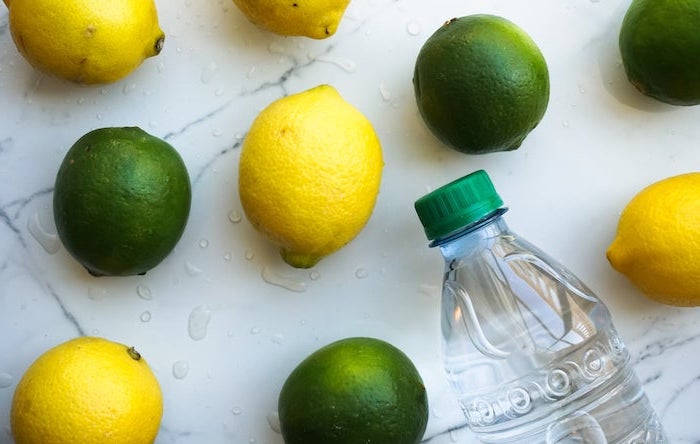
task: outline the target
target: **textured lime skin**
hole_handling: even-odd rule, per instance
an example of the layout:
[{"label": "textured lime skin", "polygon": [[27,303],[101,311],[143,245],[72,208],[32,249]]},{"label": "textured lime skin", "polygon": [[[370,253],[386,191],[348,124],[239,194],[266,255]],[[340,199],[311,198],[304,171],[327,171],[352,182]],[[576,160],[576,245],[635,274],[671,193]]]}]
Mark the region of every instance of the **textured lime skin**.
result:
[{"label": "textured lime skin", "polygon": [[148,134],[138,127],[124,128],[102,128],[88,133],[79,139],[68,151],[57,173],[53,202],[54,217],[58,234],[66,250],[93,275],[131,275],[142,274],[159,264],[173,249],[183,233],[188,219],[191,201],[191,186],[185,164],[175,149],[164,141]]},{"label": "textured lime skin", "polygon": [[463,153],[477,154],[518,149],[526,137],[540,122],[547,108],[549,97],[549,74],[545,59],[534,41],[520,28],[504,18],[485,14],[478,14],[449,20],[429,37],[419,52],[415,65],[413,81],[417,106],[428,128],[444,143]]},{"label": "textured lime skin", "polygon": [[642,93],[663,102],[675,105],[696,105],[700,103],[700,3],[696,0],[634,0],[625,14],[619,36],[619,48],[624,68],[629,81]]},{"label": "textured lime skin", "polygon": [[278,409],[282,434],[286,444],[358,444],[365,443],[388,444],[418,444],[421,440],[428,422],[428,404],[426,391],[421,378],[415,367],[406,355],[394,346],[378,339],[357,337],[344,339],[325,346],[310,355],[292,371],[285,382],[279,396]]}]

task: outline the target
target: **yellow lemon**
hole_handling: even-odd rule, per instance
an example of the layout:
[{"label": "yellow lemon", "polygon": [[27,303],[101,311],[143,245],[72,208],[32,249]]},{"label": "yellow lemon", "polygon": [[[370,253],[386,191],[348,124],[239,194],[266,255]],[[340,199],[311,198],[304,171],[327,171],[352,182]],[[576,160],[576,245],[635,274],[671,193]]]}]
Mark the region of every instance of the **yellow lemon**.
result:
[{"label": "yellow lemon", "polygon": [[134,348],[104,339],[92,337],[79,337],[56,346],[42,355],[29,367],[16,387],[11,408],[11,431],[16,444],[101,444],[108,443],[131,444],[149,444],[155,441],[163,411],[161,391],[158,382],[145,361]]},{"label": "yellow lemon", "polygon": [[140,65],[145,58],[157,55],[163,47],[164,35],[158,24],[156,7],[153,0],[4,0],[9,10],[9,23],[13,39],[18,50],[35,68],[52,75],[79,83],[92,84],[110,83],[125,77]]},{"label": "yellow lemon", "polygon": [[625,275],[644,293],[653,299],[664,304],[679,306],[700,306],[700,173],[689,173],[664,179],[641,190],[627,205],[620,216],[616,236],[607,251],[607,257],[613,268]]},{"label": "yellow lemon", "polygon": [[362,230],[372,213],[380,187],[383,162],[380,142],[371,124],[363,114],[344,100],[334,88],[328,85],[321,85],[309,90],[277,100],[261,111],[253,123],[243,143],[239,167],[239,193],[244,212],[253,226],[281,248],[282,257],[290,265],[300,268],[310,268],[322,258],[346,245]]},{"label": "yellow lemon", "polygon": [[323,39],[331,36],[335,33],[350,0],[233,0],[236,5],[250,21],[268,30],[281,35],[290,36],[304,36],[316,39]]}]

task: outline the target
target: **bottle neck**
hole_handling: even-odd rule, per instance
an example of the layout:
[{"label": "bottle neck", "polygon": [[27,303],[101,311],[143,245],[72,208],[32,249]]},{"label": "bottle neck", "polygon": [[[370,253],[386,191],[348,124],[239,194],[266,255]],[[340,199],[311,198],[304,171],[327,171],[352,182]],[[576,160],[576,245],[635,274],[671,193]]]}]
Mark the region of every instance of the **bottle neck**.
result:
[{"label": "bottle neck", "polygon": [[507,225],[502,216],[507,210],[507,208],[499,208],[481,219],[465,226],[445,236],[434,239],[429,245],[431,247],[440,247],[444,255],[451,245],[467,240],[471,242],[478,239],[487,238],[492,238],[504,232],[508,231]]}]

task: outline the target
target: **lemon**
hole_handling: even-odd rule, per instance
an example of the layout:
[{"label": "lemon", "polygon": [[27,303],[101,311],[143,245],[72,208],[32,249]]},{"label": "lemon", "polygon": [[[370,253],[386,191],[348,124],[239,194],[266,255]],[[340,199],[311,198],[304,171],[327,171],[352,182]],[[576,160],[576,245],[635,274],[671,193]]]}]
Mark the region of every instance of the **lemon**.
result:
[{"label": "lemon", "polygon": [[166,142],[136,127],[102,128],[89,132],[76,141],[66,154],[56,176],[53,203],[54,219],[59,237],[67,251],[94,276],[110,275],[115,276],[143,274],[157,265],[172,251],[183,233],[188,219],[191,201],[191,187],[186,167],[178,152]]},{"label": "lemon", "polygon": [[643,189],[626,205],[619,219],[616,236],[607,250],[607,257],[613,268],[627,276],[636,287],[656,301],[673,306],[700,306],[700,174],[695,172],[666,178]]},{"label": "lemon", "polygon": [[547,109],[550,88],[547,64],[537,45],[524,30],[505,18],[486,14],[478,14],[449,20],[428,38],[420,50],[415,63],[413,80],[416,102],[421,116],[432,133],[445,144],[467,154],[477,154],[513,150],[521,146],[528,134],[539,124]]},{"label": "lemon", "polygon": [[100,84],[113,82],[126,76],[139,66],[145,58],[157,55],[163,47],[164,35],[158,24],[156,7],[153,0],[5,0],[9,10],[9,23],[13,39],[17,48],[30,64],[42,71],[70,81],[87,84]]},{"label": "lemon", "polygon": [[281,35],[290,36],[304,36],[316,39],[322,39],[330,37],[335,33],[350,0],[233,0],[242,13],[252,22],[268,30]]},{"label": "lemon", "polygon": [[306,91],[279,99],[261,111],[254,121],[243,142],[239,166],[239,195],[244,212],[252,225],[280,248],[283,259],[296,268],[307,268],[350,242],[365,226],[373,211],[380,186],[383,162],[380,142],[371,124],[363,114],[343,99],[335,89],[328,85],[321,85]]},{"label": "lemon", "polygon": [[158,382],[146,362],[134,348],[101,338],[91,337],[79,337],[56,346],[39,357],[27,370],[17,385],[12,402],[11,413],[11,431],[16,444],[101,444],[108,443],[131,444],[146,444],[153,443],[158,432],[163,410],[161,389]]},{"label": "lemon", "polygon": [[401,350],[386,342],[375,338],[355,337],[336,341],[312,353],[293,370],[284,383],[279,396],[278,409],[282,435],[286,444],[353,444],[366,443],[389,444],[418,444],[425,431],[428,419],[428,403],[426,391],[421,376],[411,361]]},{"label": "lemon", "polygon": [[619,34],[619,48],[624,68],[629,80],[640,92],[661,101],[676,105],[700,105],[700,40],[700,2],[693,0],[633,0],[625,15]]}]

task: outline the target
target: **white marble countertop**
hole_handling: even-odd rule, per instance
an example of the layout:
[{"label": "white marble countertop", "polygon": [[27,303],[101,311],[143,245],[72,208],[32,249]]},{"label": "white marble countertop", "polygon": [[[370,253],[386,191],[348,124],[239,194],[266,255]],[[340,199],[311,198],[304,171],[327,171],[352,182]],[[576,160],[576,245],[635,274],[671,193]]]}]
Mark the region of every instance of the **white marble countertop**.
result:
[{"label": "white marble countertop", "polygon": [[[439,252],[428,248],[412,203],[429,190],[476,169],[486,168],[509,207],[508,225],[571,268],[607,303],[672,443],[700,443],[700,427],[694,422],[700,393],[700,317],[697,309],[668,307],[649,301],[608,265],[605,254],[622,208],[637,191],[658,179],[700,168],[700,107],[670,107],[641,96],[625,80],[616,41],[628,0],[471,0],[353,0],[335,36],[325,40],[280,37],[250,25],[230,0],[157,0],[161,24],[167,35],[164,51],[121,82],[101,87],[82,87],[48,77],[33,70],[18,54],[9,34],[7,9],[0,7],[0,338],[0,443],[11,443],[8,414],[14,387],[28,365],[45,349],[78,335],[99,335],[136,346],[149,362],[163,387],[165,410],[158,443],[283,443],[276,421],[277,396],[285,378],[299,361],[316,349],[343,336],[375,336],[395,344],[411,357],[425,380],[432,409],[426,437],[431,443],[474,442],[441,376],[438,293],[443,265]],[[285,266],[274,247],[254,231],[243,216],[236,187],[239,145],[256,113],[276,98],[321,84],[330,83],[373,122],[383,145],[386,164],[378,203],[368,226],[351,244],[307,271]],[[51,210],[52,188],[60,161],[75,140],[96,127],[133,125],[166,139],[183,155],[193,182],[193,207],[185,233],[175,250],[162,264],[141,277],[95,278],[87,274],[57,243]],[[551,71],[551,98],[545,118],[517,151],[468,157],[444,147],[427,131],[416,110],[411,80],[415,58],[424,41],[448,18],[482,12],[500,14],[524,28],[540,46]],[[195,332],[188,325],[208,320]]]}]

